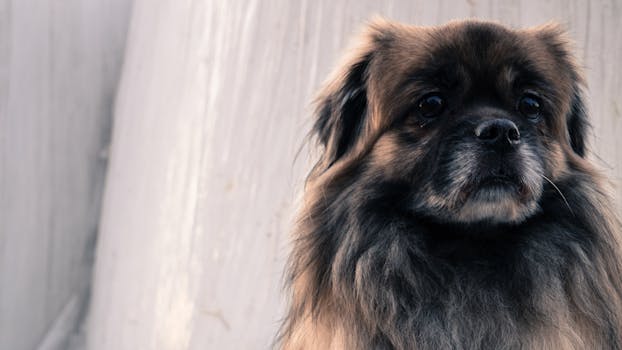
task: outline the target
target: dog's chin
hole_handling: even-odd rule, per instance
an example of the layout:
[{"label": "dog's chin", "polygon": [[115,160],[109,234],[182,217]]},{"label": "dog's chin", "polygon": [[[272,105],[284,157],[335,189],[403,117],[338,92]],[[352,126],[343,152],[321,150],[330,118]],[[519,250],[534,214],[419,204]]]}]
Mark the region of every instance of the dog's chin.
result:
[{"label": "dog's chin", "polygon": [[453,215],[455,220],[460,223],[470,223],[485,222],[497,224],[504,223],[520,223],[537,212],[538,208],[537,200],[538,194],[529,189],[525,184],[505,179],[490,179],[479,184],[475,187],[463,190],[463,200],[462,204]]}]

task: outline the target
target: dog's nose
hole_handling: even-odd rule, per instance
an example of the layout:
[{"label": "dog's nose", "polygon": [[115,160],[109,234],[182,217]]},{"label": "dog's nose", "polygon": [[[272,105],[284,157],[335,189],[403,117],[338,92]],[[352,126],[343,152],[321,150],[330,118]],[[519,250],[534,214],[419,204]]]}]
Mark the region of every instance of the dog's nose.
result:
[{"label": "dog's nose", "polygon": [[492,146],[499,147],[517,145],[520,141],[520,133],[515,123],[507,119],[495,119],[491,120],[488,120],[481,123],[476,127],[475,132],[476,137],[481,141]]}]

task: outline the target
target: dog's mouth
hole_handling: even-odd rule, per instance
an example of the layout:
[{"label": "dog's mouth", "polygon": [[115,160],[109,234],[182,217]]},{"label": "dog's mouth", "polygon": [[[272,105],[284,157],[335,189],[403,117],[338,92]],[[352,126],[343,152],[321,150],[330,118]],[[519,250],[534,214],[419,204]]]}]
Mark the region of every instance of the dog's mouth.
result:
[{"label": "dog's mouth", "polygon": [[479,188],[495,187],[506,188],[514,188],[519,186],[517,179],[513,177],[507,176],[490,176],[485,178],[479,182]]},{"label": "dog's mouth", "polygon": [[462,193],[462,197],[464,201],[471,199],[472,200],[487,202],[493,202],[513,198],[520,201],[526,201],[530,196],[530,192],[528,187],[518,176],[504,175],[490,175],[477,179],[464,186]]},{"label": "dog's mouth", "polygon": [[537,155],[528,147],[523,145],[521,149],[511,153],[501,155],[491,152],[479,153],[471,147],[467,147],[451,154],[448,167],[438,167],[446,172],[439,171],[432,179],[435,186],[431,195],[424,199],[425,206],[434,211],[434,215],[456,222],[519,222],[536,212],[539,208],[539,201],[542,191],[542,182],[541,178],[542,168]]},{"label": "dog's mouth", "polygon": [[527,183],[517,176],[503,175],[490,175],[477,178],[462,188],[457,204],[456,219],[460,222],[477,222],[481,221],[502,222],[518,222],[534,212],[537,208],[536,200],[537,194],[534,190],[529,187]]}]

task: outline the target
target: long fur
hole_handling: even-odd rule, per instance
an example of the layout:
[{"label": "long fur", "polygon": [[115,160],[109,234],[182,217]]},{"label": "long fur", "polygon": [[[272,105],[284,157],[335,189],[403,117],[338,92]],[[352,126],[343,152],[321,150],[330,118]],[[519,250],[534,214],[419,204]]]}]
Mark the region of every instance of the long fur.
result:
[{"label": "long fur", "polygon": [[[294,239],[287,276],[291,293],[290,305],[279,335],[279,347],[289,349],[622,349],[622,274],[619,230],[620,226],[601,177],[585,157],[588,123],[581,92],[583,81],[562,30],[554,24],[517,32],[486,22],[459,22],[432,28],[411,27],[377,20],[365,30],[352,52],[320,94],[314,130],[324,151],[309,177]],[[533,61],[542,74],[553,76],[557,112],[538,142],[542,145],[542,193],[537,202],[538,210],[513,223],[459,223],[413,209],[413,201],[430,202],[437,199],[440,208],[449,208],[429,189],[432,175],[425,175],[435,154],[434,132],[424,133],[425,126],[412,126],[417,138],[396,127],[401,112],[393,98],[402,87],[390,85],[411,69],[404,61],[417,62],[438,49],[438,42],[459,40],[465,33],[482,45],[490,41],[490,35],[521,45],[536,55]],[[407,40],[417,41],[417,49],[408,51]],[[401,57],[395,46],[409,58]]]}]

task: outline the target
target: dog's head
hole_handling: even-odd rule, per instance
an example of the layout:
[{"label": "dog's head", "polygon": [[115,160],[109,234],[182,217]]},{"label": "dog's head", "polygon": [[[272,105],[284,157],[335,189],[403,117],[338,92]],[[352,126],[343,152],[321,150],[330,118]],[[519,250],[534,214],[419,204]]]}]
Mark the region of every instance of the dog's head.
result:
[{"label": "dog's head", "polygon": [[563,177],[572,161],[584,157],[587,122],[581,97],[582,79],[570,51],[563,31],[556,24],[523,30],[513,30],[494,23],[474,21],[455,22],[439,27],[411,27],[379,20],[369,26],[352,54],[326,86],[319,97],[315,131],[325,151],[315,170],[315,176],[327,175],[333,169],[353,169],[367,177],[369,187],[375,182],[390,181],[406,184],[408,194],[407,209],[419,214],[449,222],[460,223],[488,222],[517,223],[538,212],[544,187]]}]

